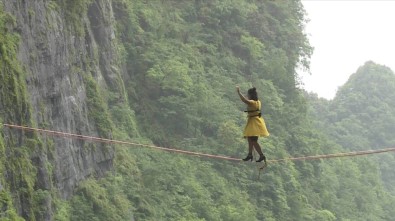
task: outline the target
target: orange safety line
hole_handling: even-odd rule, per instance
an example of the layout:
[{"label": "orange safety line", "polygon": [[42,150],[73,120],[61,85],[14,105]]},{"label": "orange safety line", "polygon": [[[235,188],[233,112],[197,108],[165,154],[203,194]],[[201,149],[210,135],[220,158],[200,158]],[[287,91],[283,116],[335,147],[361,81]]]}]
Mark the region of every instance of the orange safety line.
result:
[{"label": "orange safety line", "polygon": [[[184,150],[172,148],[163,147],[152,145],[136,143],[124,141],[103,138],[91,136],[81,135],[69,133],[50,130],[17,125],[9,124],[2,124],[7,127],[23,130],[34,131],[50,134],[54,136],[66,137],[84,140],[90,140],[105,143],[120,144],[147,147],[165,151],[205,157],[212,158],[227,160],[232,161],[241,161],[240,159],[231,157],[209,154],[202,153]],[[374,150],[370,150],[340,153],[320,155],[308,156],[296,157],[292,157],[280,159],[270,160],[266,161],[269,163],[275,163],[287,161],[291,161],[312,160],[333,158],[346,157],[366,155],[389,152],[395,152],[395,147],[389,148]]]}]

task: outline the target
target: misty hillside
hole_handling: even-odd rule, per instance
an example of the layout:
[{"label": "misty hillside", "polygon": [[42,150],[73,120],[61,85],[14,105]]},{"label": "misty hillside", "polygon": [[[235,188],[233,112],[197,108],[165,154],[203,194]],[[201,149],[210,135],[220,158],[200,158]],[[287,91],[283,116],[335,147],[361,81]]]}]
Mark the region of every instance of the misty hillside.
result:
[{"label": "misty hillside", "polygon": [[[316,119],[317,125],[320,130],[325,131],[334,141],[342,146],[346,149],[357,150],[392,148],[395,144],[395,139],[393,135],[395,128],[395,76],[394,72],[385,66],[369,61],[359,68],[339,90],[334,99],[330,101],[319,99],[313,95],[309,99],[312,106],[312,113]],[[395,166],[393,154],[387,154],[381,157],[376,161],[380,162],[381,174],[388,188],[394,192],[395,188],[394,178],[395,174],[392,168]]]}]

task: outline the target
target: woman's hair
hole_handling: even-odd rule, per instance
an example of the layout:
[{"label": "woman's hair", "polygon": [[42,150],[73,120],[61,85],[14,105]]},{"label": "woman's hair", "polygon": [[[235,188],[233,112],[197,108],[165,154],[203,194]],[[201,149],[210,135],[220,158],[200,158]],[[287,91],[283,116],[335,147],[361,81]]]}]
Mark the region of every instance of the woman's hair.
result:
[{"label": "woman's hair", "polygon": [[256,89],[254,86],[252,89],[251,87],[248,91],[248,95],[249,99],[255,100],[256,101],[258,100],[258,96],[256,90]]}]

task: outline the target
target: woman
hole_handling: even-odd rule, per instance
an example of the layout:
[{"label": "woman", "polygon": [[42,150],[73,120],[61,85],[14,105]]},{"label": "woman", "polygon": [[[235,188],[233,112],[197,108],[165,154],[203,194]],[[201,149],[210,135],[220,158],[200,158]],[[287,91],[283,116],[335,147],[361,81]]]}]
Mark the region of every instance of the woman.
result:
[{"label": "woman", "polygon": [[248,90],[248,99],[241,94],[239,86],[236,87],[239,96],[242,101],[247,104],[247,108],[248,116],[248,120],[244,130],[244,137],[248,139],[249,151],[247,157],[242,160],[244,161],[253,160],[252,152],[253,148],[259,153],[260,157],[256,162],[264,161],[266,165],[266,158],[262,151],[260,146],[258,142],[258,136],[265,137],[269,136],[269,133],[266,127],[264,120],[261,116],[261,103],[258,99],[258,94],[257,96],[256,88],[254,87]]}]

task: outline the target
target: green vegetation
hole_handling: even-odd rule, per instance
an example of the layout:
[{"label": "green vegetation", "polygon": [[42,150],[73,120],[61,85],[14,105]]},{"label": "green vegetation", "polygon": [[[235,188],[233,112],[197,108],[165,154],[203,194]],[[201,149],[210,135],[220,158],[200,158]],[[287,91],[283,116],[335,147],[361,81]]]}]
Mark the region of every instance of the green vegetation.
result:
[{"label": "green vegetation", "polygon": [[92,121],[96,123],[96,127],[100,136],[107,138],[110,136],[113,126],[108,113],[107,107],[104,102],[100,94],[96,81],[90,75],[84,74],[84,81],[86,90],[87,100],[87,104],[89,112],[89,116],[94,120]]},{"label": "green vegetation", "polygon": [[[4,221],[13,220],[24,220],[20,218],[19,217],[13,205],[13,203],[9,189],[6,189],[5,184],[5,164],[2,162],[5,162],[6,158],[5,153],[5,148],[3,138],[1,134],[0,137],[0,188],[0,208],[2,208],[0,211],[0,220]],[[3,129],[2,125],[2,121],[0,117],[0,129]]]},{"label": "green vegetation", "polygon": [[[324,131],[343,147],[350,150],[379,149],[393,147],[395,143],[395,139],[392,132],[395,131],[395,81],[394,72],[387,67],[376,64],[372,62],[366,62],[365,65],[361,66],[356,73],[352,75],[346,84],[339,89],[337,95],[333,101],[327,101],[321,100],[314,96],[310,96],[310,100],[312,105],[312,113],[319,123],[317,126],[320,130]],[[395,175],[392,169],[395,165],[393,155],[388,154],[377,157],[376,160],[379,164],[380,174],[386,188],[393,194],[395,193]]]},{"label": "green vegetation", "polygon": [[[80,19],[86,16],[88,11],[88,7],[92,2],[92,0],[61,0],[55,1],[53,0],[49,2],[49,7],[53,9],[56,9],[61,10],[65,13],[67,22],[68,22],[71,33],[75,33],[79,36],[84,36],[85,32],[85,30],[83,26],[84,24],[82,20]],[[60,7],[55,6],[59,3]]]},{"label": "green vegetation", "polygon": [[[116,137],[120,139],[148,139],[161,146],[176,146],[183,149],[234,156],[244,157],[246,143],[240,138],[245,119],[241,111],[243,107],[235,93],[235,85],[240,84],[244,91],[253,83],[264,103],[264,114],[272,137],[260,141],[270,158],[340,152],[347,149],[342,143],[329,139],[325,130],[315,130],[320,121],[310,118],[306,99],[298,88],[298,79],[294,71],[297,65],[308,67],[308,60],[311,50],[301,29],[304,23],[304,12],[299,2],[288,3],[279,1],[260,2],[230,1],[191,2],[155,1],[151,2],[118,0],[113,3],[117,23],[119,42],[118,49],[127,64],[128,78],[125,82],[130,109],[126,108],[126,115],[110,107]],[[100,181],[89,180],[83,183],[70,203],[70,214],[76,214],[64,220],[104,220],[114,218],[127,221],[132,216],[137,220],[387,220],[392,215],[388,205],[395,202],[378,173],[379,169],[374,161],[367,159],[341,159],[311,162],[274,164],[257,181],[257,170],[250,164],[234,164],[216,160],[200,159],[139,148],[117,147],[115,173]],[[131,135],[127,130],[139,128]],[[324,105],[329,101],[323,101],[322,108],[330,109]]]},{"label": "green vegetation", "polygon": [[[23,203],[28,210],[23,212],[30,215],[30,220],[35,220],[33,197],[36,178],[36,168],[34,167],[30,158],[32,152],[38,147],[37,138],[33,133],[26,133],[20,140],[4,131],[0,136],[0,172],[1,176],[0,183],[2,187],[0,190],[1,207],[0,208],[0,219],[9,220],[20,220],[13,206],[14,204],[11,199],[15,199],[18,204]],[[29,105],[25,85],[25,80],[23,70],[16,56],[19,40],[19,36],[10,32],[9,29],[15,25],[15,21],[13,17],[7,13],[6,14],[0,6],[0,68],[1,72],[0,77],[0,100],[2,108],[0,112],[1,117],[5,120],[22,125],[26,125],[30,124],[31,111]],[[5,144],[4,133],[8,136]]]},{"label": "green vegetation", "polygon": [[[90,73],[89,64],[95,63],[105,48],[97,47],[92,61],[82,61],[87,67],[75,67],[83,77],[90,117],[102,137],[181,148],[187,150],[241,157],[245,157],[247,145],[241,136],[245,121],[244,108],[235,91],[235,86],[239,84],[244,92],[253,84],[257,89],[263,104],[263,113],[271,136],[260,141],[269,159],[340,152],[393,145],[395,87],[393,72],[370,62],[361,68],[340,91],[333,101],[321,100],[300,90],[295,70],[298,65],[307,69],[311,48],[302,30],[305,20],[301,1],[246,1],[242,0],[182,1],[112,0],[117,38],[114,50],[120,58],[118,65],[126,68],[126,73],[117,73],[116,88],[101,87]],[[73,197],[67,201],[59,199],[55,190],[36,189],[36,168],[30,159],[35,151],[42,151],[42,144],[35,134],[24,134],[22,145],[16,145],[15,140],[0,135],[0,220],[20,220],[13,205],[22,205],[28,211],[17,211],[27,220],[44,220],[46,205],[52,197],[55,220],[63,221],[138,220],[181,220],[188,221],[221,220],[231,221],[280,220],[332,221],[337,220],[391,220],[395,215],[392,208],[395,201],[393,156],[353,158],[270,164],[258,180],[256,163],[238,163],[194,157],[129,146],[116,146],[115,168],[102,179],[90,178],[80,183]],[[0,70],[0,103],[5,107],[0,114],[1,118],[21,124],[32,124],[22,69],[16,58],[18,36],[8,32],[6,24],[16,22],[0,10]],[[80,17],[85,17],[91,1],[49,1],[50,9],[65,11],[72,33],[82,34],[86,32]],[[7,172],[7,180],[2,177]]]}]

